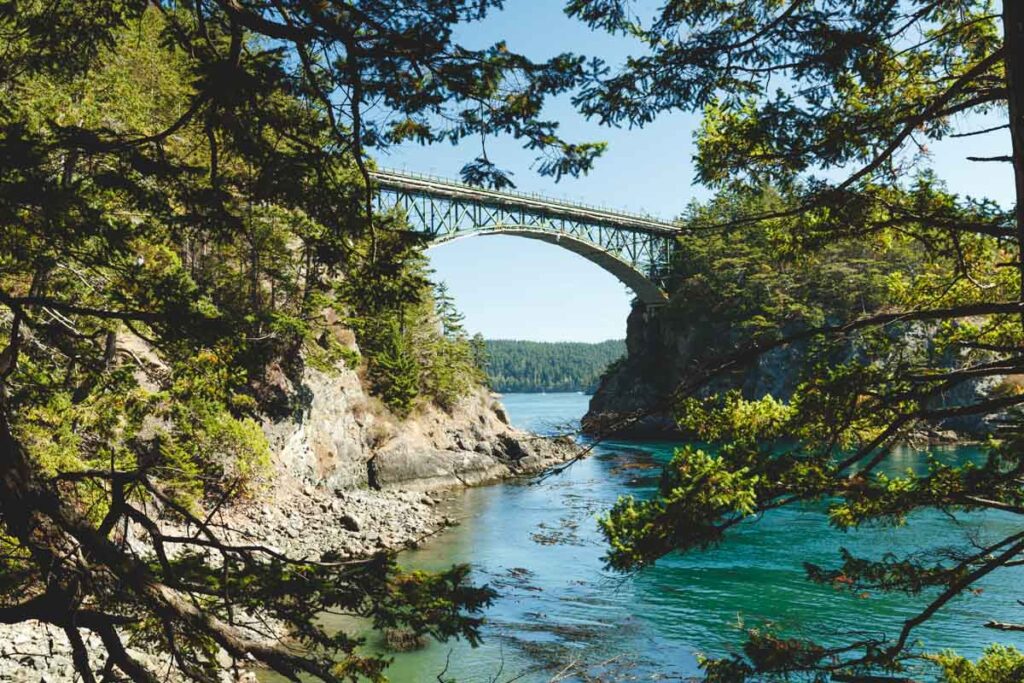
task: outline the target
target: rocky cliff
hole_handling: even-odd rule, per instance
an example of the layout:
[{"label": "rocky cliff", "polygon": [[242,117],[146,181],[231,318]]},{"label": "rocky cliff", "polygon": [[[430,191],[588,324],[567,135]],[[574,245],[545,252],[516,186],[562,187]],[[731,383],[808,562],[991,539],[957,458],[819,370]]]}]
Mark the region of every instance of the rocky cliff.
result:
[{"label": "rocky cliff", "polygon": [[[742,336],[725,324],[683,314],[671,305],[651,311],[639,305],[633,308],[627,322],[627,357],[605,374],[583,420],[584,431],[594,435],[611,433],[628,438],[678,438],[680,434],[672,417],[669,396],[687,373],[713,350],[724,352],[743,342]],[[785,401],[791,397],[798,384],[807,352],[807,344],[796,344],[767,352],[742,371],[720,378],[705,389],[704,394],[738,387],[747,398],[754,399],[769,395]],[[894,335],[903,349],[929,355],[938,354],[933,341],[934,329],[922,322],[888,327],[888,334]],[[961,384],[937,399],[936,406],[964,405],[992,393],[997,380],[983,378]],[[991,432],[992,420],[985,416],[972,416],[948,421],[938,427],[947,436],[976,437]],[[938,358],[938,366],[955,367],[963,361],[950,352]],[[843,349],[841,361],[864,354],[855,341]]]},{"label": "rocky cliff", "polygon": [[451,412],[432,406],[422,407],[410,417],[400,421],[365,391],[356,372],[342,367],[328,372],[305,367],[299,385],[288,389],[307,397],[300,410],[285,419],[265,421],[265,430],[277,459],[277,472],[316,487],[338,490],[356,488],[433,490],[488,483],[513,475],[535,473],[570,456],[574,450],[570,441],[544,439],[511,427],[502,406],[482,387],[462,399]]},{"label": "rocky cliff", "polygon": [[[262,427],[270,447],[273,465],[253,498],[221,510],[226,525],[298,556],[316,556],[333,548],[351,557],[406,546],[450,521],[436,513],[437,496],[428,493],[494,482],[508,477],[539,472],[576,455],[578,450],[571,438],[546,439],[512,427],[502,405],[484,387],[477,387],[448,411],[429,404],[418,406],[407,419],[399,419],[366,390],[360,371],[344,364],[313,363],[299,352],[268,364],[251,386],[262,407]],[[157,354],[141,338],[128,334],[118,337],[118,351],[133,360],[140,383],[154,391],[159,390],[159,377],[167,371]],[[338,339],[358,358],[358,350],[350,331],[338,329]]]}]

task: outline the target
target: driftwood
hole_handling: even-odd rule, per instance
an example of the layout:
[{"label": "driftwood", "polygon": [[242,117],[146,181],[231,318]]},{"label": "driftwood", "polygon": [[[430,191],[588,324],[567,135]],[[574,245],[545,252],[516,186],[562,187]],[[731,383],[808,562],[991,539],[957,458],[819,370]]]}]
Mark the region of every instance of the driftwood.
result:
[{"label": "driftwood", "polygon": [[1004,631],[1024,631],[1024,624],[1011,623],[994,621],[990,621],[984,624],[985,627]]}]

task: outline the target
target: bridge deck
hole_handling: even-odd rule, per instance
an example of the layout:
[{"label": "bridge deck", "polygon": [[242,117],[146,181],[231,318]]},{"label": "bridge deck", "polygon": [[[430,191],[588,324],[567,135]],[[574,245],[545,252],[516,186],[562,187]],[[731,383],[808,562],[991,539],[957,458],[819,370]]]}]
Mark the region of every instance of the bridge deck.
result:
[{"label": "bridge deck", "polygon": [[381,169],[370,172],[371,178],[383,188],[411,193],[420,193],[511,209],[521,209],[554,217],[660,235],[674,235],[680,233],[678,225],[638,214],[614,211],[528,194],[491,190],[467,185],[449,180]]}]

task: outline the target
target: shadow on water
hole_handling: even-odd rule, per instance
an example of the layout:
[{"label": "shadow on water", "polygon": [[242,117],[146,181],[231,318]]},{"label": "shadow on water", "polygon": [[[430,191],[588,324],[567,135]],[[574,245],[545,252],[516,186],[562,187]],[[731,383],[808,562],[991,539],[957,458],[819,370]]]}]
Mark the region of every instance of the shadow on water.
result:
[{"label": "shadow on water", "polygon": [[[696,652],[723,655],[740,642],[742,627],[769,620],[794,634],[839,639],[857,634],[893,634],[921,603],[902,595],[850,594],[804,581],[803,561],[834,565],[840,546],[875,557],[891,549],[955,542],[957,534],[987,537],[1016,528],[1007,516],[989,513],[955,521],[937,513],[918,513],[907,527],[838,532],[829,528],[818,504],[778,511],[759,521],[741,525],[722,546],[712,551],[670,556],[644,573],[623,577],[604,570],[601,558],[604,548],[595,520],[622,494],[649,496],[656,486],[661,464],[671,457],[672,443],[609,442],[599,446],[592,457],[536,484],[510,483],[465,491],[454,498],[448,512],[462,523],[418,550],[404,552],[399,559],[406,566],[437,570],[462,561],[473,565],[476,581],[494,586],[501,595],[487,614],[484,645],[474,649],[463,643],[432,643],[422,650],[395,654],[389,677],[394,683],[432,682],[447,665],[446,676],[461,683],[507,682],[537,683],[555,680],[687,680],[697,674]],[[1015,568],[988,579],[982,593],[955,600],[917,634],[928,651],[952,648],[974,657],[993,640],[1024,645],[1022,634],[995,634],[981,625],[989,619],[1019,622],[1018,591],[1022,575]],[[588,397],[577,394],[508,395],[503,400],[514,424],[532,431],[578,419],[585,411]],[[898,472],[923,465],[923,454],[907,450],[895,454],[888,467]],[[979,456],[976,447],[944,448],[939,457],[960,460]]]}]

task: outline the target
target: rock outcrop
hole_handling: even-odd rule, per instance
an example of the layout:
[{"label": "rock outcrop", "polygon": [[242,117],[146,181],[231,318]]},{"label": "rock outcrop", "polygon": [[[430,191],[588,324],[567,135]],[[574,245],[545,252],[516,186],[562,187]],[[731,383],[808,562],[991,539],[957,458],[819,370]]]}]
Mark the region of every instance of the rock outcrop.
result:
[{"label": "rock outcrop", "polygon": [[[633,438],[677,438],[681,436],[672,417],[670,395],[683,379],[712,349],[726,351],[742,343],[742,337],[724,323],[682,317],[670,306],[652,311],[638,305],[632,311],[627,322],[627,357],[607,373],[591,400],[587,415],[583,419],[584,432]],[[717,379],[703,390],[704,395],[728,389],[738,389],[748,398],[754,399],[769,395],[782,400],[789,399],[798,385],[807,354],[807,344],[798,343],[769,351],[742,370]],[[955,368],[964,361],[951,352],[939,357],[934,344],[934,327],[917,322],[887,327],[887,334],[893,335],[902,351],[924,355],[940,367]],[[964,405],[988,396],[1002,379],[982,378],[963,383],[936,398],[935,407]],[[936,428],[940,430],[954,432],[963,437],[975,437],[991,432],[993,416],[969,416],[949,420]],[[843,350],[837,362],[865,356],[865,350],[852,340]]]},{"label": "rock outcrop", "polygon": [[541,438],[511,427],[499,402],[483,387],[466,396],[449,412],[434,406],[423,407],[401,422],[364,390],[356,372],[343,368],[331,373],[306,367],[299,388],[294,388],[307,398],[304,409],[286,419],[266,421],[265,428],[278,462],[278,471],[313,486],[334,490],[355,488],[433,490],[487,484],[514,475],[536,473],[576,454],[572,440]]}]

